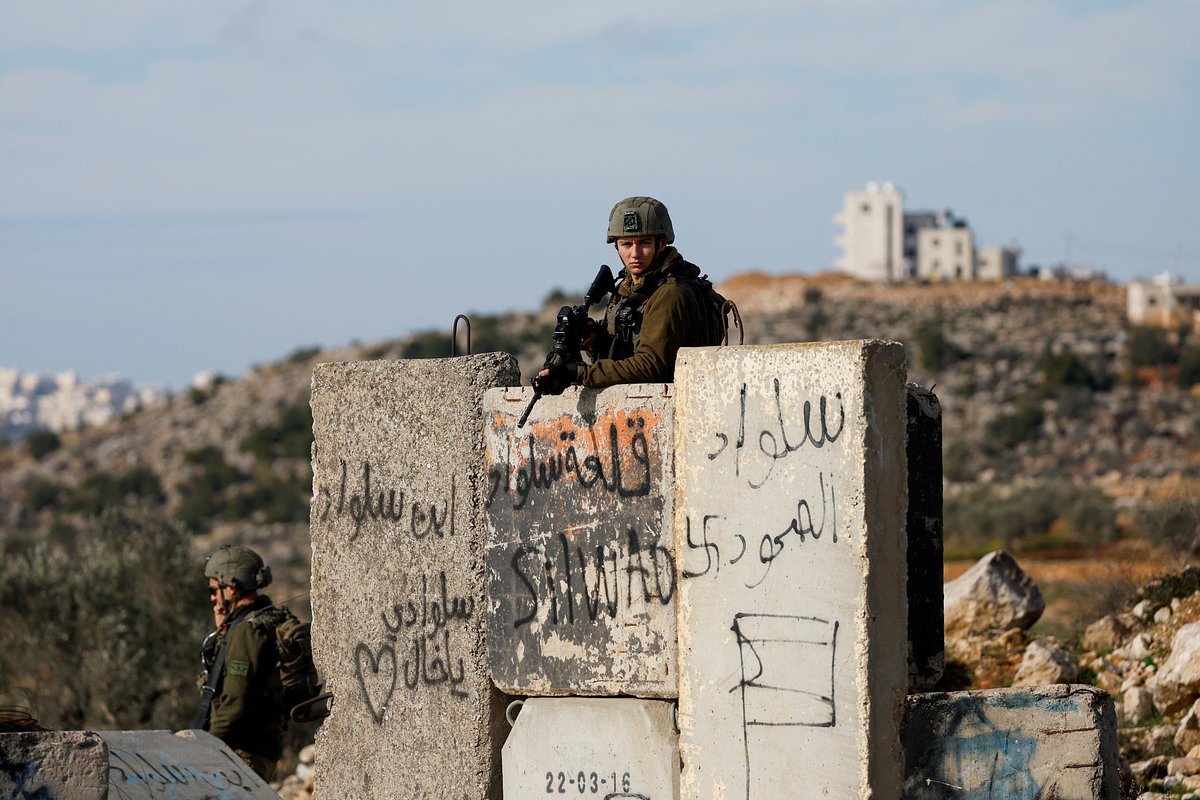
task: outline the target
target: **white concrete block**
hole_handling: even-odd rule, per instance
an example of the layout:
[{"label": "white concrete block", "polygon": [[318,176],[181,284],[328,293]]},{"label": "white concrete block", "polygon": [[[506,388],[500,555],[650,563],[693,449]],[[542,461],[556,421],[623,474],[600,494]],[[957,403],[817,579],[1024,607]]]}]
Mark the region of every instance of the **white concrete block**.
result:
[{"label": "white concrete block", "polygon": [[903,768],[899,734],[906,680],[905,453],[905,373],[903,348],[895,343],[856,341],[822,344],[682,349],[676,369],[676,546],[680,556],[680,662],[681,798],[766,799],[805,796],[851,800],[899,798]]},{"label": "white concrete block", "polygon": [[176,734],[166,731],[105,731],[98,734],[109,748],[109,800],[208,800],[212,798],[236,797],[242,800],[275,800],[279,795],[222,741],[203,731],[186,730]]},{"label": "white concrete block", "polygon": [[531,800],[554,796],[583,797],[598,800],[670,800],[678,796],[679,768],[678,735],[673,722],[672,702],[626,698],[532,698],[524,702],[513,729],[503,747],[503,787],[505,800]]},{"label": "white concrete block", "polygon": [[629,694],[672,697],[677,693],[675,605],[677,582],[669,480],[672,470],[672,400],[668,384],[618,386],[599,391],[570,388],[563,395],[541,397],[523,428],[515,427],[532,394],[530,389],[494,389],[485,396],[485,420],[488,485],[487,499],[488,650],[493,680],[505,691],[516,694]]}]

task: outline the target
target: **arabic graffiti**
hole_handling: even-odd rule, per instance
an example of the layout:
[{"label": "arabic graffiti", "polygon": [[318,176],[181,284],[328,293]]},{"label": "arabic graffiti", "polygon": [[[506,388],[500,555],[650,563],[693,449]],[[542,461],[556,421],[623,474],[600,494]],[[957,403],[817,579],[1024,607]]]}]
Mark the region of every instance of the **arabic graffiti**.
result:
[{"label": "arabic graffiti", "polygon": [[[651,458],[644,417],[630,417],[624,420],[627,430],[622,433],[617,422],[610,423],[605,441],[607,452],[603,456],[594,429],[589,429],[590,436],[582,437],[573,429],[563,429],[558,436],[558,448],[546,453],[539,453],[536,446],[539,441],[546,447],[548,439],[530,434],[525,438],[529,452],[518,466],[513,466],[514,437],[506,437],[504,458],[493,464],[489,470],[489,491],[486,504],[489,509],[501,490],[512,499],[512,509],[521,510],[534,492],[548,490],[559,482],[574,480],[581,488],[590,489],[597,485],[605,491],[623,497],[643,497],[651,492]],[[590,438],[593,443],[589,446],[585,440]]]},{"label": "arabic graffiti", "polygon": [[675,562],[673,554],[662,544],[658,536],[644,538],[631,527],[621,536],[616,536],[590,550],[577,546],[572,548],[567,534],[559,534],[545,544],[518,544],[513,551],[511,566],[514,574],[525,590],[526,596],[514,602],[528,610],[513,621],[513,628],[519,628],[535,620],[543,606],[548,605],[548,621],[550,625],[589,623],[604,615],[615,619],[624,597],[624,608],[631,608],[636,599],[668,605],[675,593]]},{"label": "arabic graffiti", "polygon": [[[685,523],[685,543],[688,550],[684,557],[682,579],[692,579],[711,575],[714,579],[719,575],[722,563],[722,543],[728,548],[724,563],[728,566],[738,565],[746,555],[750,542],[757,540],[756,552],[745,563],[761,565],[762,571],[754,581],[745,583],[746,588],[755,588],[765,580],[775,560],[782,556],[789,545],[797,547],[810,542],[815,544],[828,532],[831,545],[837,543],[837,498],[833,474],[817,473],[820,506],[819,525],[813,515],[817,500],[802,497],[795,501],[795,512],[780,532],[752,533],[744,529],[726,530],[726,517],[716,514],[702,514],[699,523],[694,525],[692,515],[687,515]],[[694,552],[704,556],[703,569],[699,565],[699,558],[690,556]]]},{"label": "arabic graffiti", "polygon": [[[465,698],[468,694],[460,688],[466,677],[463,657],[454,658],[450,624],[456,620],[469,621],[475,614],[475,598],[450,595],[445,572],[441,570],[431,584],[429,576],[421,573],[419,594],[396,603],[380,613],[386,631],[385,642],[376,648],[365,642],[358,642],[354,652],[356,676],[365,702],[376,725],[382,725],[391,699],[399,685],[412,692],[422,686],[430,687],[447,686],[452,697]],[[404,645],[400,646],[401,636],[411,636]]]},{"label": "arabic graffiti", "polygon": [[[785,403],[778,378],[773,378],[774,418],[756,423],[752,418],[750,429],[759,428],[757,436],[757,449],[744,456],[743,451],[747,446],[747,383],[742,383],[739,389],[739,407],[736,437],[730,450],[730,434],[726,431],[718,431],[714,435],[719,443],[715,451],[707,454],[708,460],[713,461],[723,456],[732,457],[734,476],[740,479],[743,473],[743,460],[750,457],[766,459],[765,471],[758,480],[747,476],[747,485],[753,489],[761,489],[772,476],[777,462],[806,446],[819,449],[836,442],[845,428],[845,405],[840,391],[834,392],[832,400],[825,394],[820,395],[816,403],[817,419],[813,418],[814,405],[811,399],[805,399],[801,405],[801,422],[790,434],[783,410]],[[831,426],[832,405],[836,406],[838,416],[836,426]],[[790,397],[786,405],[792,408],[795,404]]]},{"label": "arabic graffiti", "polygon": [[110,752],[109,785],[114,797],[124,800],[149,796],[176,797],[179,791],[178,787],[198,786],[203,791],[212,790],[212,794],[205,793],[204,797],[223,798],[234,796],[228,790],[253,791],[256,782],[248,777],[249,767],[226,750],[219,750],[219,754],[227,763],[216,765],[190,765],[175,761],[169,753],[161,752],[155,764],[142,753],[113,749]]},{"label": "arabic graffiti", "polygon": [[336,493],[324,484],[318,487],[313,511],[321,522],[327,521],[331,515],[339,517],[349,515],[354,524],[354,531],[349,540],[354,541],[361,533],[365,522],[370,521],[390,525],[402,526],[418,541],[431,536],[442,538],[455,535],[456,483],[454,475],[450,477],[449,497],[438,502],[423,502],[411,497],[403,488],[379,488],[377,494],[372,488],[372,467],[369,461],[363,460],[361,466],[361,483],[359,488],[348,488],[348,469],[346,459],[341,459]]}]

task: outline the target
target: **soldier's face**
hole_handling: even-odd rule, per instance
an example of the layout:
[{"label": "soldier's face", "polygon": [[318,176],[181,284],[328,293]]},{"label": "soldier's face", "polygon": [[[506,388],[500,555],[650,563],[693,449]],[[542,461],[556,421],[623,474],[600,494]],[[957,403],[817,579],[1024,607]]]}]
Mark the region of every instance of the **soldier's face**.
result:
[{"label": "soldier's face", "polygon": [[619,238],[616,242],[616,247],[623,264],[630,274],[638,278],[649,270],[654,259],[661,248],[659,238],[655,236],[635,236],[637,237]]}]

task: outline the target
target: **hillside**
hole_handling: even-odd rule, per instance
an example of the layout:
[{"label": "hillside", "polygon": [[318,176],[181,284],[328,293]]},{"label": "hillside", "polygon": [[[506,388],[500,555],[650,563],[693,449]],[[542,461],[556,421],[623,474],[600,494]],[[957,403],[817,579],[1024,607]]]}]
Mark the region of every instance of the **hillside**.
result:
[{"label": "hillside", "polygon": [[[1122,286],[1024,280],[995,284],[878,286],[832,275],[776,277],[745,273],[718,288],[739,304],[747,343],[864,338],[896,339],[907,344],[910,381],[934,387],[943,405],[949,553],[978,554],[993,546],[1092,545],[1131,536],[1164,540],[1188,532],[1171,515],[1200,488],[1200,449],[1196,448],[1197,387],[1178,387],[1180,353],[1196,347],[1153,332],[1130,330],[1125,320]],[[197,550],[236,540],[262,549],[289,595],[304,593],[307,584],[310,415],[307,402],[312,365],[320,361],[449,355],[449,330],[425,332],[406,339],[321,352],[303,350],[237,378],[96,428],[61,435],[61,444],[47,452],[27,444],[0,446],[0,549],[18,550],[39,539],[70,544],[89,515],[114,504],[140,505],[188,524],[197,534]],[[559,298],[553,296],[541,310],[472,319],[473,351],[505,349],[518,354],[526,378],[543,359]]]}]

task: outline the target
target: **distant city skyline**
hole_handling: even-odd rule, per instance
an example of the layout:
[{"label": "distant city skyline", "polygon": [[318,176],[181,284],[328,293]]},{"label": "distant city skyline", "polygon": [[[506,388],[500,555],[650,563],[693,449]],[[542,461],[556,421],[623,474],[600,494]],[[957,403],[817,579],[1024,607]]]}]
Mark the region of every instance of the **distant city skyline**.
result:
[{"label": "distant city skyline", "polygon": [[751,0],[737,6],[676,0],[631,9],[604,5],[414,5],[370,1],[337,8],[314,0],[90,5],[18,0],[8,5],[0,32],[0,332],[0,365],[47,374],[74,368],[84,379],[117,373],[137,383],[185,387],[199,371],[235,376],[305,346],[332,347],[450,326],[455,314],[533,309],[555,288],[581,292],[600,262],[618,264],[602,237],[608,210],[622,196],[651,193],[670,207],[683,254],[718,281],[750,269],[776,274],[832,270],[842,195],[871,181],[896,183],[912,209],[949,210],[967,218],[979,241],[1022,248],[1021,266],[1066,262],[1100,269],[1119,282],[1169,271],[1200,283],[1200,245],[1191,202],[1200,177],[1194,138],[1200,127],[1200,5],[1186,0],[915,3]]}]

